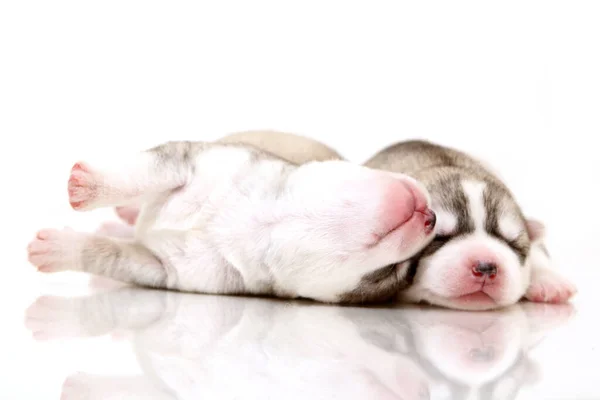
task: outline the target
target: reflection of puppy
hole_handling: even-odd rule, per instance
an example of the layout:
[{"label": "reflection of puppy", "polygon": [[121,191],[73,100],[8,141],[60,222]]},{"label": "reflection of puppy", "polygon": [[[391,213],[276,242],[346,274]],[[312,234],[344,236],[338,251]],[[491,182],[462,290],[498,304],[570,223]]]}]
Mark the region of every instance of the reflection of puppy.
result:
[{"label": "reflection of puppy", "polygon": [[404,262],[404,267],[414,279],[413,285],[400,296],[405,300],[412,302],[422,301],[446,307],[462,309],[490,309],[514,304],[524,296],[533,301],[546,302],[565,302],[577,291],[570,282],[549,267],[549,260],[543,245],[543,226],[538,222],[525,219],[520,208],[509,189],[487,166],[463,152],[424,141],[406,141],[386,148],[365,163],[366,166],[409,175],[423,183],[431,193],[432,205],[438,219],[435,240],[410,261]]},{"label": "reflection of puppy", "polygon": [[409,310],[402,314],[405,322],[409,327],[406,346],[430,377],[430,389],[434,398],[447,399],[472,399],[509,400],[517,397],[521,386],[537,381],[537,372],[535,364],[529,359],[527,354],[550,329],[566,322],[571,315],[573,308],[569,305],[553,305],[526,303],[505,308],[501,311],[485,311],[477,313],[439,309],[421,308]]},{"label": "reflection of puppy", "polygon": [[[398,399],[417,400],[429,398],[425,375],[410,357],[364,338],[361,334],[373,321],[369,314],[378,312],[370,309],[341,308],[312,303],[291,303],[275,300],[218,296],[202,296],[164,291],[125,288],[120,290],[85,298],[41,298],[28,309],[27,326],[39,335],[59,336],[60,326],[66,327],[69,335],[101,335],[129,328],[133,346],[145,377],[100,377],[84,374],[74,375],[65,381],[63,399],[75,398],[85,391],[93,398],[119,397],[138,399],[197,399],[201,398],[244,399],[280,398],[293,399]],[[394,342],[398,335],[393,326],[381,324],[377,333],[383,342]],[[344,310],[355,310],[346,315]]]},{"label": "reflection of puppy", "polygon": [[394,265],[411,257],[431,240],[436,217],[429,208],[427,191],[412,179],[400,174],[394,175],[339,160],[317,161],[299,165],[246,144],[233,143],[169,142],[123,159],[105,160],[97,164],[80,162],[74,165],[69,181],[69,201],[74,210],[82,211],[141,202],[142,208],[135,220],[135,228],[113,231],[106,235],[80,233],[69,230],[41,230],[28,246],[29,259],[41,272],[80,271],[146,286],[204,293],[270,295],[289,298],[302,297],[325,302],[358,303],[391,299],[402,284]]},{"label": "reflection of puppy", "polygon": [[205,296],[130,288],[83,298],[42,297],[27,310],[27,327],[39,337],[86,336],[128,331],[144,376],[130,377],[101,377],[85,374],[74,375],[65,382],[63,399],[71,399],[85,391],[94,399],[121,395],[129,399],[269,398],[422,399],[455,398],[460,394],[478,394],[474,398],[510,399],[515,397],[521,384],[531,380],[533,364],[528,361],[527,352],[550,328],[563,322],[570,314],[570,306],[518,305],[499,312],[472,313],[437,309],[332,307],[319,304],[248,298]]}]

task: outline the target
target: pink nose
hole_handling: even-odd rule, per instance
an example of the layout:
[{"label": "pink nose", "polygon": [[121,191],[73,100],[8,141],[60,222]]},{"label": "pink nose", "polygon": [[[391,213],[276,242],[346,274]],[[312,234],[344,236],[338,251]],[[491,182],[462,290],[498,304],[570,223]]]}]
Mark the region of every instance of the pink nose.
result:
[{"label": "pink nose", "polygon": [[436,215],[429,207],[428,200],[423,190],[409,180],[402,180],[394,178],[385,181],[386,191],[382,205],[382,221],[384,221],[384,231],[388,232],[400,226],[412,218],[415,213],[419,213],[424,216],[423,220],[425,232],[428,234],[434,229],[436,222]]},{"label": "pink nose", "polygon": [[425,189],[420,187],[416,185],[410,180],[406,180],[402,181],[407,185],[411,192],[414,197],[415,211],[424,214],[424,225],[426,234],[430,234],[435,227],[437,218],[435,212],[429,208],[428,200],[424,191]]}]

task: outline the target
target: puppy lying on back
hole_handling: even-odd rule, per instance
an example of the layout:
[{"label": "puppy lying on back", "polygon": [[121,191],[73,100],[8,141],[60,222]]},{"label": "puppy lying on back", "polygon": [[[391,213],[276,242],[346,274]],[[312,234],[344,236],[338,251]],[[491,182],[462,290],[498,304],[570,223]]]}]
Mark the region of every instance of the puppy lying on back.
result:
[{"label": "puppy lying on back", "polygon": [[432,199],[432,207],[438,218],[435,239],[422,251],[398,269],[406,270],[406,279],[413,281],[411,286],[400,294],[402,300],[412,302],[423,302],[459,309],[490,309],[515,303],[523,297],[535,302],[566,302],[576,291],[575,287],[550,267],[550,260],[543,244],[544,227],[541,223],[525,218],[517,202],[505,184],[490,170],[480,162],[462,152],[424,141],[407,141],[386,148],[367,161],[364,165],[372,168],[406,174],[426,185]]},{"label": "puppy lying on back", "polygon": [[81,271],[145,286],[206,293],[273,295],[281,297],[302,297],[327,302],[369,302],[391,297],[399,290],[400,281],[393,266],[413,256],[431,240],[436,216],[430,211],[427,191],[411,178],[336,160],[297,164],[245,144],[190,142],[171,142],[120,160],[107,160],[97,163],[78,162],[73,166],[69,181],[69,201],[74,210],[83,211],[106,207],[141,205],[139,213],[134,209],[129,217],[136,222],[134,228],[119,226],[100,234],[81,233],[68,230],[42,229],[28,246],[29,260],[42,272]]},{"label": "puppy lying on back", "polygon": [[[343,160],[342,156],[332,148],[322,143],[304,136],[278,131],[259,130],[255,131],[247,131],[232,133],[221,138],[216,141],[218,143],[243,145],[252,147],[293,164],[299,165],[315,161],[320,161]],[[138,204],[115,208],[117,215],[125,222],[130,225],[134,225],[140,210],[140,204]],[[113,224],[108,224],[100,228],[101,233],[118,233],[119,229],[115,229]]]}]

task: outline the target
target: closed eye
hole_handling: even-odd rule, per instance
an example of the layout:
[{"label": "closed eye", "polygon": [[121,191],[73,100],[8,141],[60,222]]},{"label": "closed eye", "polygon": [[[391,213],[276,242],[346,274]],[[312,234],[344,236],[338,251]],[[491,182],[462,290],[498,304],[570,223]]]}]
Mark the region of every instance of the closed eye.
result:
[{"label": "closed eye", "polygon": [[524,247],[521,242],[517,239],[513,240],[506,240],[506,241],[511,249],[517,253],[520,259],[524,260],[527,254],[528,250],[524,248]]},{"label": "closed eye", "polygon": [[521,236],[517,237],[518,238],[509,239],[505,237],[501,234],[495,231],[492,235],[506,244],[518,255],[519,259],[523,262],[528,252],[528,246],[523,245]]}]

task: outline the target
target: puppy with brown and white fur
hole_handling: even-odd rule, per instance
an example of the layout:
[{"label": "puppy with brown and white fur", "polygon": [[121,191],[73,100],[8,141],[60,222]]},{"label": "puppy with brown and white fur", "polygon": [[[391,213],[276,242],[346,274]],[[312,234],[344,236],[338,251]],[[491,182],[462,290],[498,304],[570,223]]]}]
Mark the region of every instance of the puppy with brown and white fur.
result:
[{"label": "puppy with brown and white fur", "polygon": [[325,302],[368,302],[388,298],[398,291],[401,282],[393,266],[413,256],[431,241],[436,216],[431,212],[427,191],[413,179],[401,174],[392,174],[337,160],[296,164],[248,145],[228,143],[170,142],[122,159],[75,163],[69,177],[69,201],[74,210],[83,211],[106,207],[142,205],[133,228],[122,226],[101,234],[49,229],[39,231],[28,247],[29,259],[41,272],[81,271],[143,286],[206,293],[272,295],[280,297],[302,297]]},{"label": "puppy with brown and white fur", "polygon": [[[383,150],[368,161],[366,165],[384,170],[409,174],[431,187],[435,200],[443,193],[443,199],[435,202],[434,210],[439,214],[436,240],[426,251],[431,252],[429,257],[422,263],[425,252],[412,259],[413,264],[406,262],[393,269],[402,281],[400,288],[413,287],[399,294],[404,302],[417,302],[424,301],[451,308],[484,309],[501,307],[515,303],[525,295],[529,300],[539,302],[564,302],[577,291],[573,285],[555,271],[544,243],[545,227],[541,222],[523,216],[513,196],[494,171],[488,166],[462,152],[422,141],[410,141]],[[464,260],[460,258],[463,250],[469,250],[482,243],[475,238],[454,248],[456,253],[444,252],[435,258],[431,256],[442,241],[466,232],[448,232],[460,217],[464,229],[469,218],[474,222],[478,218],[497,218],[501,213],[500,223],[505,232],[510,222],[514,222],[512,227],[520,236],[522,249],[517,262],[510,262],[515,252],[510,245],[507,250],[506,240],[492,240],[493,247],[488,249],[487,257],[507,258],[500,266],[501,277],[496,279],[498,274],[482,277],[474,276],[473,270],[461,276],[459,272]],[[343,159],[338,152],[322,143],[310,138],[278,132],[255,132],[251,131],[233,135],[226,139],[252,144],[299,163],[325,159]],[[486,193],[488,202],[483,207],[484,215],[472,215],[463,192],[464,187],[455,183],[459,178],[467,182],[480,182],[488,187]],[[452,293],[460,285],[468,286],[474,282],[477,286],[484,280],[486,287],[483,295],[468,296],[468,303],[434,293]],[[486,293],[491,287],[490,282],[503,289],[498,303],[491,304]],[[442,268],[447,273],[460,275],[455,279],[446,280]],[[501,209],[489,203],[493,200],[502,203]],[[446,191],[435,188],[439,185],[455,189]],[[523,268],[515,268],[518,263]],[[469,181],[470,176],[476,179]],[[484,274],[480,271],[474,274]],[[434,267],[425,267],[430,264]]]},{"label": "puppy with brown and white fur", "polygon": [[[321,161],[344,160],[344,158],[334,149],[318,141],[305,136],[281,131],[267,130],[251,130],[249,131],[235,132],[227,135],[217,140],[216,143],[244,145],[252,147],[275,156],[295,165],[300,165],[316,161]],[[117,207],[115,210],[120,219],[129,225],[134,225],[140,210],[140,204],[135,204],[123,207]],[[117,233],[124,230],[115,227],[114,223],[109,222],[101,227],[100,232]]]},{"label": "puppy with brown and white fur", "polygon": [[516,303],[524,297],[532,301],[559,303],[569,300],[576,292],[574,285],[552,268],[550,259],[544,245],[544,226],[540,222],[525,218],[511,191],[489,167],[463,152],[426,141],[412,140],[389,146],[364,163],[367,167],[410,175],[426,186],[432,199],[432,207],[437,216],[436,237],[424,250],[397,269],[406,271],[406,279],[412,281],[411,286],[400,294],[401,300],[411,302],[424,302],[436,305],[467,310],[493,309]]}]

